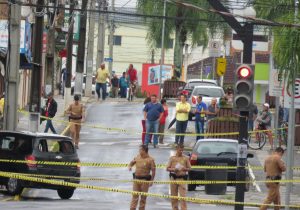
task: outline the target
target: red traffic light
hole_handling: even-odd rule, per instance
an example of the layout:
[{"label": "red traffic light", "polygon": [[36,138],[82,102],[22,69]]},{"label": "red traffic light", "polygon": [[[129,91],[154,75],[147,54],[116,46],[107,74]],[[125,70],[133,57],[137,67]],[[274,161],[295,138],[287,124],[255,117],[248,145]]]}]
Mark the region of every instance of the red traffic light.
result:
[{"label": "red traffic light", "polygon": [[242,78],[249,78],[247,77],[251,76],[251,69],[243,66],[243,68],[242,66],[239,70],[238,68],[238,76]]}]

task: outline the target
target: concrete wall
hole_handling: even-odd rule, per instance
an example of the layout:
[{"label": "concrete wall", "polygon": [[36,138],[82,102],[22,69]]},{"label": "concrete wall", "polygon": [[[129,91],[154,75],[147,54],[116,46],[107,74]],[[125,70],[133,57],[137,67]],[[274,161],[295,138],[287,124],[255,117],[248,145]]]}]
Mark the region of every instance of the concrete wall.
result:
[{"label": "concrete wall", "polygon": [[[147,34],[147,26],[142,25],[126,24],[121,23],[117,25],[115,31],[115,36],[122,36],[121,45],[119,46],[115,45],[113,53],[113,69],[117,74],[121,74],[122,72],[126,71],[131,62],[137,70],[139,75],[141,75],[143,63],[151,63],[151,59],[152,55],[146,38]],[[165,51],[165,64],[173,64],[173,56],[174,52],[172,48]],[[109,57],[109,50],[108,39],[109,31],[107,28],[105,35],[105,52],[104,57],[107,58]],[[155,54],[154,60],[157,64],[160,60],[160,49],[156,49]],[[94,57],[96,57],[97,49],[97,40],[95,40],[94,51]],[[96,71],[96,69],[95,62],[94,63],[94,67]],[[174,47],[174,41],[173,43],[173,49]],[[108,63],[105,64],[108,66]],[[94,33],[97,34],[97,32]]]}]

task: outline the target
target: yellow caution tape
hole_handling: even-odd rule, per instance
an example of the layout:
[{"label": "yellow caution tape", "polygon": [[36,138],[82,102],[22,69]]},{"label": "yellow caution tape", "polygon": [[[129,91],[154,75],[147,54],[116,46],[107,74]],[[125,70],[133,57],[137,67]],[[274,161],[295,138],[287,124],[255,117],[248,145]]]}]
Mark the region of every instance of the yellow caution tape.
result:
[{"label": "yellow caution tape", "polygon": [[37,177],[51,179],[68,179],[84,181],[91,181],[112,182],[118,182],[129,183],[134,182],[138,183],[159,184],[195,184],[199,185],[216,184],[240,184],[245,183],[243,184],[251,183],[249,184],[256,183],[300,183],[300,179],[284,180],[253,180],[243,181],[213,180],[168,180],[150,181],[137,179],[129,180],[109,179],[105,178],[93,177],[77,177],[63,176],[45,175],[39,174],[17,173],[10,173],[13,174],[26,176],[33,177]]},{"label": "yellow caution tape", "polygon": [[[79,123],[71,122],[64,120],[60,120],[43,116],[40,117],[46,120],[51,120],[53,121],[62,123],[67,125],[68,124],[72,125],[73,124],[90,127],[90,128],[94,128],[108,131],[112,132],[113,131],[117,131],[123,133],[132,134],[136,134],[140,135],[144,133],[142,132],[135,131],[119,128],[106,127],[104,126],[86,123]],[[239,135],[239,132],[216,133],[207,133],[203,134],[191,133],[171,133],[165,132],[167,133],[151,133],[149,134],[155,135],[174,136],[202,136],[206,137],[215,136],[224,136],[231,135],[229,136]],[[287,128],[279,128],[277,129],[261,130],[249,131],[248,133],[250,134],[264,132],[280,130],[285,129]],[[18,112],[28,115],[30,113],[29,112],[22,110],[18,110]],[[296,125],[295,127],[299,127],[300,125]]]},{"label": "yellow caution tape", "polygon": [[[13,163],[23,163],[34,164],[49,165],[53,165],[60,166],[58,165],[65,166],[77,166],[92,167],[111,168],[117,168],[128,167],[129,165],[130,164],[122,163],[105,163],[85,162],[78,163],[74,162],[62,162],[46,161],[42,161],[22,160],[14,160],[0,159],[0,162]],[[196,166],[192,166],[192,169],[231,169],[233,170],[239,168],[236,166],[211,166],[200,165]],[[163,164],[156,164],[156,168],[165,169],[167,165]],[[261,170],[264,168],[261,166],[251,166],[251,169],[256,170]],[[294,170],[300,170],[300,167],[293,167]],[[247,168],[249,167],[244,167]]]},{"label": "yellow caution tape", "polygon": [[[137,192],[138,191],[127,190],[112,188],[98,186],[94,186],[85,184],[78,184],[64,181],[52,180],[45,179],[41,178],[30,177],[17,174],[13,174],[5,172],[0,172],[0,176],[8,178],[19,179],[27,181],[37,182],[42,183],[55,185],[74,188],[79,188],[95,190],[120,193],[136,195],[153,197],[160,198],[173,199],[202,204],[206,204],[229,205],[239,205],[257,207],[264,205],[271,207],[277,206],[284,207],[286,207],[282,205],[264,204],[263,204],[247,202],[237,202],[225,200],[200,199],[200,198],[187,197],[173,196],[155,193]],[[300,205],[289,205],[290,208],[300,208]]]},{"label": "yellow caution tape", "polygon": [[[46,161],[22,160],[0,159],[0,162],[9,163],[19,163],[38,164],[45,165],[66,166],[77,166],[90,167],[111,168],[122,168],[130,166],[128,165],[130,164],[124,163],[107,163],[87,162],[79,162],[81,163],[73,162],[64,162]],[[238,168],[237,166],[213,166],[200,165],[196,166],[192,166],[192,169],[223,169],[234,170]],[[261,170],[264,168],[261,166],[253,166],[249,167],[245,167],[246,169],[250,168],[253,170]],[[166,168],[166,164],[156,164],[156,168],[164,169]],[[300,170],[300,166],[291,167],[294,169],[292,170]]]}]

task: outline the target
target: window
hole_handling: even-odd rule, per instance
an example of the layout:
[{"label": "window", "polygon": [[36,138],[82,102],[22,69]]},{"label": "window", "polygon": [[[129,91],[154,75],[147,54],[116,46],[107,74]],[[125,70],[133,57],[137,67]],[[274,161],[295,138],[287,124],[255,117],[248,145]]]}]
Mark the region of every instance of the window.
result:
[{"label": "window", "polygon": [[[113,44],[117,46],[121,46],[122,40],[122,36],[121,36],[115,35],[117,36],[114,36]],[[110,36],[108,36],[108,44],[111,44],[109,43],[110,39]]]},{"label": "window", "polygon": [[1,147],[1,149],[6,150],[13,150],[15,148],[16,140],[15,142],[15,137],[11,136],[6,136],[2,137],[0,141]]},{"label": "window", "polygon": [[200,85],[205,86],[216,86],[216,84],[215,83],[205,82],[191,82],[187,84],[187,88],[191,88],[192,89],[196,86],[202,86]]},{"label": "window", "polygon": [[199,88],[194,89],[194,91],[192,95],[196,96],[200,95],[206,97],[214,97],[218,98],[223,97],[224,93],[222,89],[216,88],[208,88],[204,87],[206,88],[199,87]]},{"label": "window", "polygon": [[229,142],[202,142],[197,149],[197,152],[200,154],[218,154],[222,152],[237,153],[238,147],[237,143]]},{"label": "window", "polygon": [[[168,42],[166,48],[167,49],[173,49],[173,47],[174,39],[172,39],[168,40]],[[160,48],[161,48],[161,43],[160,42],[156,44],[158,45],[155,47]]]},{"label": "window", "polygon": [[38,150],[41,152],[57,153],[70,154],[74,154],[74,148],[71,142],[58,139],[41,139],[38,144]]},{"label": "window", "polygon": [[17,138],[13,136],[5,136],[0,139],[1,150],[7,150],[22,154],[29,154],[32,150],[32,142],[30,139],[20,138],[22,137]]}]

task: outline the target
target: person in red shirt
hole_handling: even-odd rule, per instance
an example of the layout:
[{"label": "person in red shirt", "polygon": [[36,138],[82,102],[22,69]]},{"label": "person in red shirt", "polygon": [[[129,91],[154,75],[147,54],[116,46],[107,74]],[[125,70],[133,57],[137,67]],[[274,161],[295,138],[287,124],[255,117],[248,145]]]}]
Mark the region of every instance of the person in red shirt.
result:
[{"label": "person in red shirt", "polygon": [[134,96],[136,92],[137,82],[138,78],[137,80],[137,70],[132,66],[134,65],[130,64],[127,72],[129,83],[129,88],[131,89],[132,93],[133,94],[129,93],[128,95],[128,99],[130,102],[130,100],[132,101],[133,100],[133,96]]},{"label": "person in red shirt", "polygon": [[137,71],[133,66],[133,64],[130,64],[127,72],[129,78],[129,82],[132,83],[136,83],[137,81]]},{"label": "person in red shirt", "polygon": [[[168,115],[168,108],[167,103],[165,99],[161,99],[161,103],[163,107],[164,110],[163,115],[159,123],[159,133],[164,133],[165,127],[166,119]],[[164,135],[163,134],[159,136],[159,143],[162,144],[163,144]]]}]

